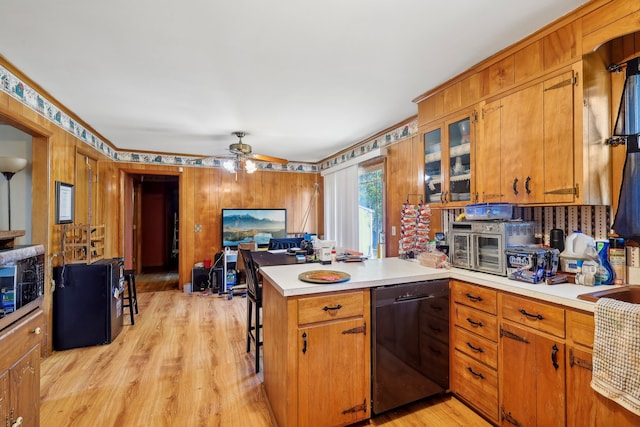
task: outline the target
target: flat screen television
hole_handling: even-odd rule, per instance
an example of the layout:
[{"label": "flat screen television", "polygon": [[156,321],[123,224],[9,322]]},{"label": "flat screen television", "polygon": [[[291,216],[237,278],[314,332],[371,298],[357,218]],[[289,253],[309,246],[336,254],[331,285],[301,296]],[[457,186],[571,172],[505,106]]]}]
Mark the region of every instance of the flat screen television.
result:
[{"label": "flat screen television", "polygon": [[287,237],[286,221],[286,209],[248,209],[222,208],[222,235],[223,247],[237,248],[239,243],[253,241],[257,242],[258,247],[267,247],[271,238],[283,238]]}]

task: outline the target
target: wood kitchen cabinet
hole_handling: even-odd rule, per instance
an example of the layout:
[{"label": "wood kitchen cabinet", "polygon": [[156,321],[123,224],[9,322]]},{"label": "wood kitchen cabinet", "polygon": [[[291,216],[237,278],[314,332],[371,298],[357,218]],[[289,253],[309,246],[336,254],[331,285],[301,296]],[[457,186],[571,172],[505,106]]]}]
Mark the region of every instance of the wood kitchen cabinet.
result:
[{"label": "wood kitchen cabinet", "polygon": [[40,425],[39,415],[40,401],[40,352],[42,337],[42,331],[44,331],[44,318],[43,311],[38,309],[1,333],[0,338],[0,422],[8,426],[17,425],[31,427]]},{"label": "wood kitchen cabinet", "polygon": [[544,303],[505,294],[502,297],[502,320],[500,328],[500,421],[503,426],[519,425],[524,426],[565,426],[565,372],[564,309]]},{"label": "wood kitchen cabinet", "polygon": [[632,413],[616,403],[604,397],[591,388],[592,366],[592,352],[594,332],[594,319],[593,314],[574,310],[567,310],[567,344],[568,350],[566,355],[567,413],[567,427],[604,427],[608,426],[627,427],[640,425],[640,417]]},{"label": "wood kitchen cabinet", "polygon": [[369,417],[370,394],[368,377],[369,373],[366,354],[370,352],[367,329],[369,323],[364,319],[365,291],[307,297],[298,300],[298,409],[298,426],[324,425],[331,426],[346,425]]},{"label": "wood kitchen cabinet", "polygon": [[453,347],[451,369],[451,388],[453,392],[493,422],[498,423],[498,324],[496,315],[497,311],[497,291],[458,281],[450,280],[452,307],[452,315],[453,323],[451,329]]},{"label": "wood kitchen cabinet", "polygon": [[342,426],[370,418],[371,385],[370,380],[370,290],[344,291],[298,297],[283,297],[266,278],[263,289],[264,349],[264,384],[273,411],[279,426]]},{"label": "wood kitchen cabinet", "polygon": [[559,75],[540,81],[495,100],[481,103],[478,125],[476,152],[476,197],[479,202],[506,202],[522,204],[553,203],[573,203],[577,194],[574,169],[574,87],[576,83],[572,69]]},{"label": "wood kitchen cabinet", "polygon": [[475,112],[470,110],[451,117],[443,121],[424,126],[421,132],[424,143],[425,163],[424,176],[426,201],[432,205],[449,206],[464,205],[470,202],[473,189],[472,181],[474,146]]}]

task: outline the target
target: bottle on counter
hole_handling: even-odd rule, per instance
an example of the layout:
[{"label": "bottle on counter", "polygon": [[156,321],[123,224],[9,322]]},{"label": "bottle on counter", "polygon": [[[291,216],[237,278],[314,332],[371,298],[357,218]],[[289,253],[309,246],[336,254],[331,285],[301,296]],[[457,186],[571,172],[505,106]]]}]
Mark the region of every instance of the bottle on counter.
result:
[{"label": "bottle on counter", "polygon": [[596,285],[611,285],[613,281],[614,274],[608,258],[609,250],[609,241],[605,240],[596,240],[596,249],[598,256],[598,270],[596,274]]},{"label": "bottle on counter", "polygon": [[609,249],[609,263],[613,271],[613,284],[620,285],[626,283],[626,279],[625,275],[626,271],[626,255],[623,238],[610,238],[609,241],[610,244]]},{"label": "bottle on counter", "polygon": [[584,277],[582,272],[583,260],[580,259],[576,261],[576,263],[575,284],[582,285],[584,285]]}]

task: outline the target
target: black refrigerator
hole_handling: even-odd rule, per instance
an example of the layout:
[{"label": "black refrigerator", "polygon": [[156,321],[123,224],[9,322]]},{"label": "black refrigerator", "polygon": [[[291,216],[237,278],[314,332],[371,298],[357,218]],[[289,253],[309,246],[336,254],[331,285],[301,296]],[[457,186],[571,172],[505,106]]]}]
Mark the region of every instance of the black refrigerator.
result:
[{"label": "black refrigerator", "polygon": [[55,350],[63,350],[111,343],[121,331],[123,326],[123,311],[124,271],[122,260],[118,259],[100,260],[92,264],[69,264],[54,268],[55,288],[53,295],[53,346]]}]

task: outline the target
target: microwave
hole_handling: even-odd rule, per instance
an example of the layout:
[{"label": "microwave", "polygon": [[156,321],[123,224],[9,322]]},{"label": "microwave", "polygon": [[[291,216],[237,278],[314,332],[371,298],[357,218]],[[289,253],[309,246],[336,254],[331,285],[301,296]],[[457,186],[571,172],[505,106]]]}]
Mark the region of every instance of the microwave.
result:
[{"label": "microwave", "polygon": [[19,318],[21,312],[28,312],[40,305],[44,295],[44,246],[39,245],[0,251],[0,330]]},{"label": "microwave", "polygon": [[524,245],[533,244],[535,240],[534,233],[534,223],[520,220],[499,221],[491,220],[478,220],[476,221],[463,221],[451,223],[449,230],[449,256],[451,264],[456,267],[487,273],[506,276],[507,272],[505,257],[505,250],[510,247]]}]

